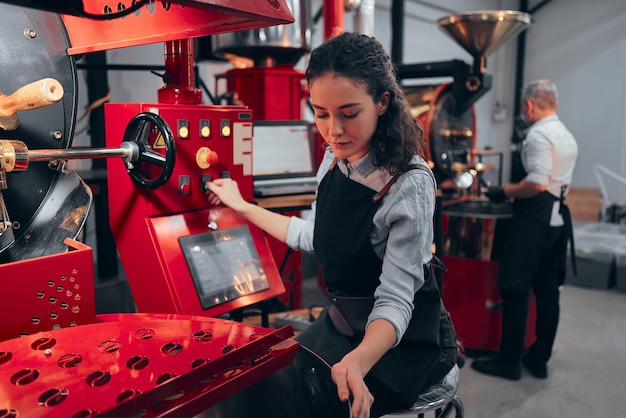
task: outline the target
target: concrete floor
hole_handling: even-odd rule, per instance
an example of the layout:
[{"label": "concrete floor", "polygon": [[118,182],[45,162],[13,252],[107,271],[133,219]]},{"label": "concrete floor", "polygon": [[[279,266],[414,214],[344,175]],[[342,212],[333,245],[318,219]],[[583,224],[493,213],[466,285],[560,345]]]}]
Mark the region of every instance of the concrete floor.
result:
[{"label": "concrete floor", "polygon": [[[470,364],[474,359],[469,357],[461,370],[458,394],[465,406],[465,418],[614,418],[626,416],[624,382],[626,374],[626,294],[612,289],[603,290],[566,285],[562,287],[561,304],[561,319],[552,359],[549,363],[549,376],[547,380],[537,380],[524,369],[521,381],[512,381],[483,375],[471,369]],[[304,307],[309,303],[315,304],[323,299],[315,288],[315,280],[307,279],[304,284]]]},{"label": "concrete floor", "polygon": [[534,379],[525,369],[521,381],[510,381],[480,374],[469,367],[470,360],[461,370],[458,394],[464,404],[467,418],[533,418],[537,417],[558,418],[609,418],[626,416],[624,401],[625,393],[623,380],[626,373],[626,294],[611,290],[600,290],[567,285],[562,288],[561,307],[561,319],[552,359],[549,364],[549,376],[547,380]]}]

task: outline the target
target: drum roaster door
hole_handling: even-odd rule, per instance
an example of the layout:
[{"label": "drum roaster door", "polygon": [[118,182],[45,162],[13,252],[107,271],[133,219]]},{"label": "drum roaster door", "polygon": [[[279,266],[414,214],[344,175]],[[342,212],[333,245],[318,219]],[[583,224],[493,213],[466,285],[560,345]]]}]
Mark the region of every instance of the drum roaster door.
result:
[{"label": "drum roaster door", "polygon": [[[443,276],[442,287],[442,297],[453,321],[457,333],[468,351],[495,351],[499,348],[501,317],[501,303],[496,284],[499,263],[504,242],[512,217],[512,202],[496,204],[480,199],[443,203],[443,261],[448,270]],[[525,345],[529,346],[535,339],[534,329],[535,313],[534,298],[531,297]]]}]

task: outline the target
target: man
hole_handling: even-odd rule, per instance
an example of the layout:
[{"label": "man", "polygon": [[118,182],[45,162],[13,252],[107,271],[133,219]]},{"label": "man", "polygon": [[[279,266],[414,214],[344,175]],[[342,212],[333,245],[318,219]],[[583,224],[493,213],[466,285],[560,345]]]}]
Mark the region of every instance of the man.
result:
[{"label": "man", "polygon": [[[530,126],[521,151],[522,163],[527,174],[519,183],[489,188],[486,194],[493,202],[501,202],[508,198],[513,199],[513,219],[506,241],[497,279],[497,285],[502,301],[502,315],[501,338],[498,352],[491,358],[474,360],[471,367],[481,373],[518,381],[521,377],[521,362],[535,378],[546,379],[548,375],[547,363],[551,356],[559,319],[559,288],[565,276],[566,244],[571,232],[571,219],[565,201],[567,189],[571,182],[578,151],[575,139],[556,114],[558,100],[556,86],[548,80],[537,80],[527,84],[522,92],[521,106],[522,116]],[[524,354],[524,344],[530,292],[531,287],[536,299],[536,340]]]}]

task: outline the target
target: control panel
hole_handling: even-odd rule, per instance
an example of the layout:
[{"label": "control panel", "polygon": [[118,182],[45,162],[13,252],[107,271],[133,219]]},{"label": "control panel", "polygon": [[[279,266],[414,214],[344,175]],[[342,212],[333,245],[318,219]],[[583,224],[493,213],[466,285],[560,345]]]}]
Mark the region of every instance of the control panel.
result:
[{"label": "control panel", "polygon": [[111,229],[138,311],[147,312],[216,316],[284,293],[285,289],[263,231],[227,207],[211,205],[207,198],[207,183],[218,178],[233,178],[238,183],[243,199],[252,200],[253,193],[252,170],[252,111],[243,106],[218,106],[136,103],[108,103],[105,108],[107,147],[119,147],[122,142],[137,147],[142,158],[135,162],[118,159],[107,159],[109,210]]}]

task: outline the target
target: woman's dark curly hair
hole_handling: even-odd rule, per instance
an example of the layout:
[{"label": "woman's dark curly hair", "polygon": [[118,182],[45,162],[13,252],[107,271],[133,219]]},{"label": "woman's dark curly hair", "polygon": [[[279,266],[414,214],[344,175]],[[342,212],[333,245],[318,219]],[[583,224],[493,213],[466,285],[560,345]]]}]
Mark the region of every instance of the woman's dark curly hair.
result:
[{"label": "woman's dark curly hair", "polygon": [[363,34],[346,32],[323,43],[312,51],[305,75],[309,87],[317,79],[329,74],[345,77],[363,85],[376,104],[380,101],[385,91],[390,92],[390,101],[387,111],[379,116],[377,126],[371,141],[371,148],[375,153],[375,162],[377,166],[385,168],[392,174],[406,170],[414,154],[424,155],[424,147],[423,132],[417,121],[411,115],[409,105],[395,75],[395,69],[387,53],[380,42],[374,38]]}]

